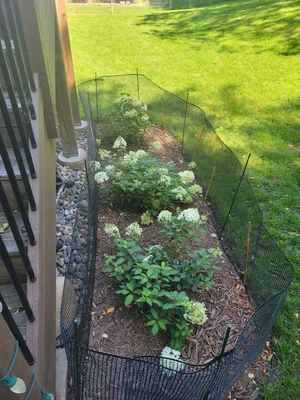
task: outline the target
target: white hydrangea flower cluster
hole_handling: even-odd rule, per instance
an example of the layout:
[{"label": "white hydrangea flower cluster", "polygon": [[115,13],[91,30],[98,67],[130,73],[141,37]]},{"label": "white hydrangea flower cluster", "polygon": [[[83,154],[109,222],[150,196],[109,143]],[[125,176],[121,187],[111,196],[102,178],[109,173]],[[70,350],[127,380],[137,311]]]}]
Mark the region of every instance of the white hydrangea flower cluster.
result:
[{"label": "white hydrangea flower cluster", "polygon": [[144,212],[141,216],[141,224],[144,225],[149,225],[153,222],[153,218],[152,217],[148,211]]},{"label": "white hydrangea flower cluster", "polygon": [[150,250],[157,251],[163,250],[163,247],[160,245],[153,245],[149,247]]},{"label": "white hydrangea flower cluster", "polygon": [[148,154],[146,151],[142,150],[137,150],[136,153],[136,155],[138,158],[147,156]]},{"label": "white hydrangea flower cluster", "polygon": [[147,152],[143,150],[138,150],[137,152],[129,151],[129,153],[125,154],[120,160],[120,164],[123,166],[128,166],[136,163],[140,157],[143,157],[147,155]]},{"label": "white hydrangea flower cluster", "polygon": [[193,161],[191,161],[188,165],[188,169],[192,169],[196,168],[196,163]]},{"label": "white hydrangea flower cluster", "polygon": [[148,262],[152,260],[153,259],[153,255],[148,255],[150,256],[146,256],[142,261],[143,262]]},{"label": "white hydrangea flower cluster", "polygon": [[199,185],[195,184],[188,188],[188,191],[190,195],[194,196],[198,194],[202,194],[202,187]]},{"label": "white hydrangea flower cluster", "polygon": [[189,301],[184,305],[185,311],[184,318],[189,322],[193,324],[200,325],[200,326],[204,324],[208,319],[207,315],[206,314],[206,308],[204,303],[193,301]]},{"label": "white hydrangea flower cluster", "polygon": [[149,121],[149,117],[147,116],[142,116],[141,119],[142,121],[147,122]]},{"label": "white hydrangea flower cluster", "polygon": [[160,183],[164,184],[166,186],[170,186],[171,184],[171,177],[167,175],[161,175],[158,181]]},{"label": "white hydrangea flower cluster", "polygon": [[126,228],[126,235],[129,236],[141,236],[143,230],[142,229],[138,223],[139,222],[135,222],[131,224]]},{"label": "white hydrangea flower cluster", "polygon": [[171,190],[172,193],[175,193],[175,197],[177,200],[184,201],[185,197],[186,197],[187,193],[186,189],[181,186],[178,186],[178,187]]},{"label": "white hydrangea flower cluster", "polygon": [[158,215],[158,221],[162,223],[168,222],[172,220],[172,213],[170,211],[166,210],[162,210]]},{"label": "white hydrangea flower cluster", "polygon": [[177,219],[179,220],[183,220],[187,222],[196,223],[200,220],[200,216],[197,208],[190,208],[188,209],[184,210],[178,215]]},{"label": "white hydrangea flower cluster", "polygon": [[133,109],[129,111],[126,111],[124,114],[125,117],[130,118],[134,118],[138,116],[138,112],[134,109]]},{"label": "white hydrangea flower cluster", "polygon": [[89,168],[94,168],[95,173],[96,172],[100,171],[101,167],[101,165],[99,161],[90,161],[89,163],[88,161]]},{"label": "white hydrangea flower cluster", "polygon": [[168,175],[169,173],[169,172],[168,168],[164,167],[160,167],[162,168],[158,168],[158,173],[161,175]]},{"label": "white hydrangea flower cluster", "polygon": [[168,368],[168,370],[164,371],[169,375],[170,375],[178,371],[183,370],[185,366],[183,362],[179,362],[181,361],[180,356],[180,352],[169,347],[165,347],[162,351],[161,353],[160,364],[163,368]]},{"label": "white hydrangea flower cluster", "polygon": [[101,159],[107,158],[110,157],[111,152],[107,150],[103,149],[99,149],[98,153],[99,153]]},{"label": "white hydrangea flower cluster", "polygon": [[186,171],[179,172],[178,175],[180,176],[181,180],[182,183],[186,184],[191,183],[195,180],[195,176],[193,172],[194,171],[190,171],[186,170]]},{"label": "white hydrangea flower cluster", "polygon": [[142,106],[142,102],[138,100],[134,100],[132,103],[134,107],[141,107]]},{"label": "white hydrangea flower cluster", "polygon": [[115,169],[116,168],[112,165],[108,165],[105,167],[105,171],[109,173],[114,173]]},{"label": "white hydrangea flower cluster", "polygon": [[95,174],[94,178],[97,184],[102,184],[107,181],[109,180],[109,176],[104,171],[100,171]]},{"label": "white hydrangea flower cluster", "polygon": [[117,226],[113,224],[106,223],[104,229],[105,233],[106,233],[110,236],[114,238],[120,236],[119,230]]},{"label": "white hydrangea flower cluster", "polygon": [[126,150],[127,144],[127,143],[123,137],[119,136],[115,141],[113,145],[113,148],[119,150]]}]

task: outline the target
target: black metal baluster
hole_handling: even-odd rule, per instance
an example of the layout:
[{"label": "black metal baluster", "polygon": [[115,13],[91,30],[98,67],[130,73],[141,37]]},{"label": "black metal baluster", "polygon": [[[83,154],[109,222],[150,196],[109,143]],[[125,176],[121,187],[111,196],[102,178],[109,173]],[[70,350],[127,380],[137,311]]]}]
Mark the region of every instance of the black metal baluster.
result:
[{"label": "black metal baluster", "polygon": [[[7,129],[9,134],[9,136],[19,168],[23,183],[25,188],[32,211],[36,211],[36,203],[32,191],[29,181],[27,172],[24,163],[20,149],[16,138],[11,120],[9,114],[6,104],[1,85],[0,83],[0,109]],[[2,137],[0,137],[0,145],[2,152],[7,153],[5,147]],[[3,158],[8,157],[8,154],[5,154]]]},{"label": "black metal baluster", "polygon": [[21,46],[13,12],[10,1],[6,1],[5,4],[6,12],[9,24],[11,36],[14,43],[15,53],[17,61],[18,68],[21,76],[22,82],[22,86],[24,89],[27,100],[28,107],[30,111],[31,117],[32,119],[36,119],[36,116],[30,90],[26,73],[25,65],[22,54],[21,50]]},{"label": "black metal baluster", "polygon": [[26,249],[21,236],[13,214],[11,209],[5,192],[1,180],[0,183],[0,200],[1,204],[9,225],[12,232],[25,267],[29,278],[31,282],[35,282],[36,278],[29,259]]},{"label": "black metal baluster", "polygon": [[34,79],[27,51],[27,48],[24,36],[21,17],[19,7],[17,1],[19,0],[12,0],[14,5],[13,10],[14,8],[14,13],[17,24],[16,25],[17,29],[19,33],[19,37],[22,51],[26,68],[29,79],[32,92],[36,92],[36,88]]},{"label": "black metal baluster", "polygon": [[[0,25],[6,48],[6,52],[8,57],[10,68],[16,88],[22,109],[27,129],[32,147],[36,148],[36,144],[31,124],[29,117],[27,104],[24,95],[24,93],[17,66],[9,35],[8,29],[5,18],[4,13],[3,3],[4,2],[0,1]],[[32,104],[31,111],[33,110],[32,118],[36,119],[36,116]]]},{"label": "black metal baluster", "polygon": [[2,314],[6,323],[15,339],[18,341],[20,349],[24,357],[30,366],[34,364],[34,360],[33,356],[24,339],[14,319],[11,314],[5,301],[3,297],[0,292],[0,304],[1,302],[3,308],[2,310]]},{"label": "black metal baluster", "polygon": [[11,78],[10,74],[2,46],[0,44],[0,67],[2,70],[3,75],[10,100],[13,110],[17,125],[26,157],[28,165],[29,170],[32,178],[36,178],[36,174],[33,162],[28,143],[25,130],[24,129],[23,124],[17,102],[13,87]]},{"label": "black metal baluster", "polygon": [[[22,217],[27,234],[31,245],[35,245],[36,243],[34,235],[31,226],[27,213],[27,212],[22,199],[21,194],[10,160],[6,149],[2,142],[2,137],[0,134],[0,142],[1,144],[0,149],[0,153],[6,169],[8,177],[16,199],[19,209],[20,213]],[[1,204],[2,202],[2,198],[0,198]]]},{"label": "black metal baluster", "polygon": [[33,322],[35,318],[34,317],[33,312],[29,303],[26,295],[23,289],[22,285],[16,272],[13,264],[10,257],[3,240],[1,234],[0,237],[0,254],[8,273],[9,274],[15,288],[19,297],[23,307],[30,322]]}]

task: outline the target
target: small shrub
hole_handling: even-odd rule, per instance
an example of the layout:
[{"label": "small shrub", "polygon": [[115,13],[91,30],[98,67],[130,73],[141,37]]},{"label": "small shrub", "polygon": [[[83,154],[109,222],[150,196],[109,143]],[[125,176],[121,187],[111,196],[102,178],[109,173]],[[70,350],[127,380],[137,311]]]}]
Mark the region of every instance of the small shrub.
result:
[{"label": "small shrub", "polygon": [[190,301],[185,290],[195,290],[213,287],[212,272],[215,267],[209,261],[210,254],[204,249],[198,250],[192,250],[190,243],[198,239],[197,232],[202,231],[201,225],[205,218],[201,217],[196,209],[189,209],[179,213],[176,217],[171,212],[164,210],[159,214],[158,219],[165,227],[161,230],[159,239],[162,244],[142,248],[138,243],[139,238],[142,234],[142,229],[137,222],[131,224],[126,228],[124,238],[120,233],[116,225],[106,224],[105,232],[113,238],[116,246],[115,254],[106,256],[106,266],[105,271],[116,277],[119,282],[119,290],[116,292],[125,296],[125,305],[134,304],[138,307],[143,309],[148,320],[147,325],[151,327],[154,336],[160,330],[168,331],[171,335],[170,346],[174,349],[181,349],[183,342],[191,333],[190,323],[202,325],[207,320],[204,304]]},{"label": "small shrub", "polygon": [[[110,153],[101,149],[99,150],[100,158],[111,157],[111,164],[105,168],[105,172],[109,178],[111,183],[109,187],[110,194],[115,198],[121,200],[125,203],[140,207],[143,210],[149,210],[154,214],[164,209],[171,208],[180,203],[189,203],[198,195],[203,192],[201,186],[193,183],[195,177],[193,172],[188,170],[177,173],[173,170],[173,165],[161,162],[157,157],[140,149],[136,152],[130,151],[124,154],[120,157],[113,158]],[[122,141],[123,147],[118,149],[123,151],[126,147]],[[97,178],[101,175],[98,171]],[[99,184],[104,183],[100,179]],[[118,143],[122,140],[118,138]]]},{"label": "small shrub", "polygon": [[113,108],[106,112],[104,116],[104,135],[108,134],[114,137],[121,136],[129,141],[137,140],[142,138],[150,124],[149,118],[147,112],[147,105],[138,100],[131,99],[130,94],[123,93],[115,102]]}]

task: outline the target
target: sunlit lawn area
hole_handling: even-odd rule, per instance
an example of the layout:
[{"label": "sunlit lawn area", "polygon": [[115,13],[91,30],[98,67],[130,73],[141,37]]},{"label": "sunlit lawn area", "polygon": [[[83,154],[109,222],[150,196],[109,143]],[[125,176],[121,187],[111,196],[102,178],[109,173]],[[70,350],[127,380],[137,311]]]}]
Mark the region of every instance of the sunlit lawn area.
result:
[{"label": "sunlit lawn area", "polygon": [[251,153],[248,176],[264,213],[265,224],[296,269],[296,277],[282,313],[277,322],[273,332],[277,342],[276,351],[278,358],[278,378],[265,388],[265,399],[300,399],[300,320],[298,316],[300,300],[300,92],[300,6],[299,0],[249,0],[213,1],[187,1],[187,5],[204,5],[197,8],[171,10],[155,9],[147,7],[114,7],[113,14],[111,7],[86,6],[68,6],[68,19],[77,84],[100,75],[135,73],[137,69],[162,87],[184,98],[189,92],[189,100],[203,109],[217,132],[224,141],[237,155],[243,165],[249,153]]}]

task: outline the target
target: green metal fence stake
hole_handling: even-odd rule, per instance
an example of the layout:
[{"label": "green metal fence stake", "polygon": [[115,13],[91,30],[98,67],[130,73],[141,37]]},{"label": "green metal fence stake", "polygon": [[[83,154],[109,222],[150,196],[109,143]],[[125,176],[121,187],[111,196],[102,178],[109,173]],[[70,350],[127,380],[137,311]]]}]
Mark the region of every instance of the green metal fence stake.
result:
[{"label": "green metal fence stake", "polygon": [[217,361],[220,363],[224,355],[225,350],[228,340],[230,332],[232,328],[232,326],[233,325],[229,324],[227,329],[223,343],[223,344],[219,360]]}]

